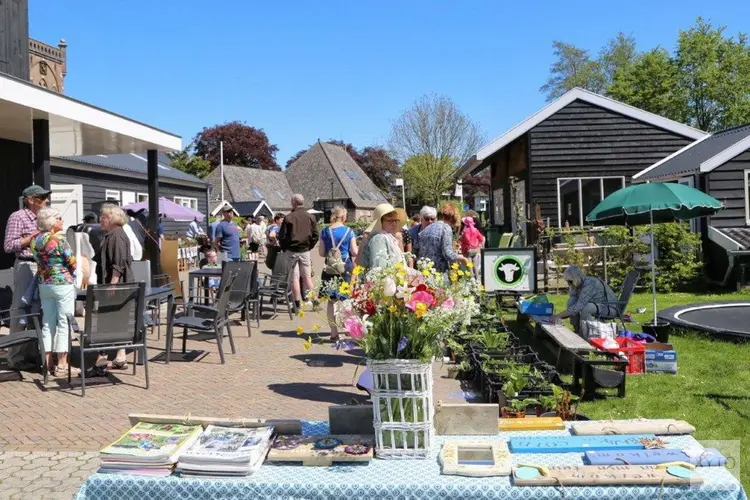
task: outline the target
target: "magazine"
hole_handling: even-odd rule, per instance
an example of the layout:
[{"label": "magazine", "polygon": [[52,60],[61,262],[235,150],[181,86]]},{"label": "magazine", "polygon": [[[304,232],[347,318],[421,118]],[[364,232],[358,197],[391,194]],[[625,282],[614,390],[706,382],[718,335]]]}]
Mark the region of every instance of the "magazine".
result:
[{"label": "magazine", "polygon": [[181,451],[190,446],[199,438],[203,428],[199,425],[192,426],[176,424],[158,424],[139,422],[120,438],[112,444],[106,447],[101,451],[100,455],[103,462],[145,464],[174,464]]},{"label": "magazine", "polygon": [[272,442],[273,427],[267,426],[255,428],[236,428],[209,425],[203,435],[188,449],[180,454],[177,468],[180,473],[186,475],[194,474],[209,475],[247,475],[257,470],[263,462]]}]

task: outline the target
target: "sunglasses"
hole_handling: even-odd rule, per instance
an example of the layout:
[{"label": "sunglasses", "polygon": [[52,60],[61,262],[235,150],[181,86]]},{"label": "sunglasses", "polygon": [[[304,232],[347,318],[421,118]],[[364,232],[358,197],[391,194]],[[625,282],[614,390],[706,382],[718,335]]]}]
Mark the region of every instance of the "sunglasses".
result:
[{"label": "sunglasses", "polygon": [[390,223],[394,222],[396,223],[400,222],[400,219],[385,219],[384,218],[383,223]]}]

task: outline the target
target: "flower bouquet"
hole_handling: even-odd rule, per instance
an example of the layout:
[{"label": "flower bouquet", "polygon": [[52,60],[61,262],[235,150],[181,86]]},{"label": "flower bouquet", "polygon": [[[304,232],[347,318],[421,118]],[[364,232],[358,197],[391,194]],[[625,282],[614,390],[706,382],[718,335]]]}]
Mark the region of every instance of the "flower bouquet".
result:
[{"label": "flower bouquet", "polygon": [[407,457],[425,457],[428,453],[432,431],[432,360],[440,353],[449,333],[466,326],[479,309],[476,298],[481,289],[470,271],[456,265],[447,273],[438,273],[430,260],[418,261],[417,269],[411,269],[400,263],[388,268],[376,268],[365,274],[362,268],[354,268],[352,282],[339,284],[338,294],[344,297],[337,319],[351,339],[347,341],[361,347],[368,358],[368,369],[372,376],[372,395],[378,456],[394,458]]}]

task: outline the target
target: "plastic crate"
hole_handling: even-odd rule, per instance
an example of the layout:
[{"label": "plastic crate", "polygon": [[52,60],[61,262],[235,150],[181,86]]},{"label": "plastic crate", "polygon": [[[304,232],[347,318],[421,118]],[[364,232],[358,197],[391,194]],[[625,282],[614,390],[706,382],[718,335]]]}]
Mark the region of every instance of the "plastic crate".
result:
[{"label": "plastic crate", "polygon": [[616,354],[623,353],[628,359],[627,374],[640,374],[645,373],[645,349],[644,345],[631,339],[622,337],[614,339],[618,344],[618,348],[607,349],[602,346],[607,339],[599,338],[595,338],[589,339],[590,343],[600,350]]}]

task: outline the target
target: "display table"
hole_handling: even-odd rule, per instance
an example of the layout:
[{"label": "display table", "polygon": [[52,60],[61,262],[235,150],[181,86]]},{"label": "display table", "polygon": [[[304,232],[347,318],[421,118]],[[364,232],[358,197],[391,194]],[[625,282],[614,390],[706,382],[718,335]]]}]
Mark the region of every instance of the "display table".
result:
[{"label": "display table", "polygon": [[[556,499],[593,499],[652,500],[660,497],[660,486],[611,486],[561,487],[515,487],[510,477],[473,478],[441,475],[437,456],[445,437],[435,438],[435,447],[430,457],[424,460],[374,460],[368,465],[336,465],[329,467],[306,467],[298,465],[264,463],[258,472],[246,478],[183,478],[172,476],[163,478],[95,473],[89,477],[78,493],[76,500],[112,500],[149,498],[190,500],[227,499],[316,499],[325,500],[431,498],[448,499],[508,499],[513,498]],[[663,499],[746,500],[746,495],[739,481],[724,467],[705,467],[697,469],[705,481],[701,487],[665,486],[661,495]],[[512,455],[513,464],[564,465],[583,465],[582,453]],[[507,440],[510,435],[569,435],[569,431],[530,431],[499,434],[489,439]],[[325,434],[329,431],[327,422],[304,422],[302,432],[308,435]],[[665,436],[664,440],[672,447],[681,448],[696,441],[690,436]],[[447,436],[451,439],[477,439],[477,436]]]}]

